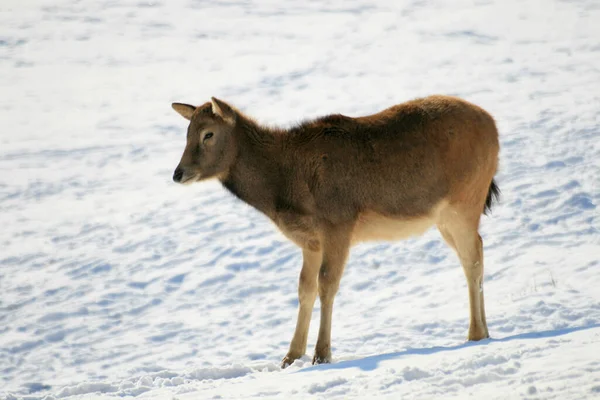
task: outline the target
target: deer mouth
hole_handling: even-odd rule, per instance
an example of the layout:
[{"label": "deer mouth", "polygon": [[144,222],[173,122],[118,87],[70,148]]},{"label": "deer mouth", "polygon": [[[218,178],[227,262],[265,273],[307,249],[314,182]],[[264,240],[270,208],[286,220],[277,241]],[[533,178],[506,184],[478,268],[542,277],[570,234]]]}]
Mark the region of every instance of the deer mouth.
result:
[{"label": "deer mouth", "polygon": [[184,185],[188,185],[198,180],[199,176],[198,174],[194,174],[181,180],[179,183]]}]

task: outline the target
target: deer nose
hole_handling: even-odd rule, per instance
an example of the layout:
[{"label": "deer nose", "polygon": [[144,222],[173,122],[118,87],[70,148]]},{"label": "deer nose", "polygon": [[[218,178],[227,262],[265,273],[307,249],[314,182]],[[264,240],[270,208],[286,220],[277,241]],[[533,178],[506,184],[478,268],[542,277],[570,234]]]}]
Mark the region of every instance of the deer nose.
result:
[{"label": "deer nose", "polygon": [[184,172],[182,168],[181,167],[177,167],[174,172],[173,177],[173,181],[178,183],[181,182]]}]

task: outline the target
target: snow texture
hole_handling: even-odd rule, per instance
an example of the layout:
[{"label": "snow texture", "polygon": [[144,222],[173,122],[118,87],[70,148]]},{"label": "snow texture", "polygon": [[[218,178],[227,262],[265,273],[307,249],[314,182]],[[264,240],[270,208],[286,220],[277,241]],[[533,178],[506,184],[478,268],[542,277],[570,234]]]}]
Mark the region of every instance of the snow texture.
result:
[{"label": "snow texture", "polygon": [[[133,0],[2,0],[0,8],[0,398],[46,399],[137,398],[143,399],[268,398],[517,398],[580,399],[600,397],[600,52],[600,6],[596,0],[372,1],[367,0],[284,2],[275,1]],[[186,121],[169,108],[172,101],[200,104],[216,95],[266,123],[289,126],[303,119],[336,112],[352,116],[371,114],[396,103],[435,93],[458,95],[485,108],[496,118],[502,139],[498,180],[503,199],[480,225],[485,248],[485,290],[490,340],[467,344],[468,300],[465,280],[457,259],[435,230],[403,242],[363,244],[353,249],[334,308],[332,365],[310,366],[317,331],[319,304],[313,315],[308,354],[283,371],[278,368],[293,333],[298,302],[296,294],[301,254],[264,216],[238,201],[215,182],[182,188],[170,181],[185,143]]]}]

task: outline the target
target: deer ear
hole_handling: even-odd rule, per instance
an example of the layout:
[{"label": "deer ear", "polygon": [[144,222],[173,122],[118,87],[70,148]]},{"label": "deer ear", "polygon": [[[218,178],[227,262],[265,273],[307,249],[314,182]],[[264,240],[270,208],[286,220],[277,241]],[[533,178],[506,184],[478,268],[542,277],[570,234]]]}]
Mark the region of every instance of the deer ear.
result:
[{"label": "deer ear", "polygon": [[211,97],[212,109],[213,113],[222,118],[226,122],[232,125],[235,123],[236,117],[236,113],[234,109],[226,103],[214,97]]},{"label": "deer ear", "polygon": [[178,103],[172,103],[172,108],[176,111],[182,116],[188,120],[191,120],[192,115],[196,109],[196,107],[188,104]]}]

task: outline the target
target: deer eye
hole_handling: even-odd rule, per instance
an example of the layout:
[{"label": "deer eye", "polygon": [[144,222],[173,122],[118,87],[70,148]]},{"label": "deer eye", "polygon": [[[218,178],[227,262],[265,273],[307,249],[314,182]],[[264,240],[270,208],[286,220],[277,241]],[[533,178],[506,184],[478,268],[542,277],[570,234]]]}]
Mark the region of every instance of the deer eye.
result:
[{"label": "deer eye", "polygon": [[207,132],[209,133],[206,133],[203,139],[203,143],[204,142],[209,139],[213,137],[213,133],[211,132]]}]

